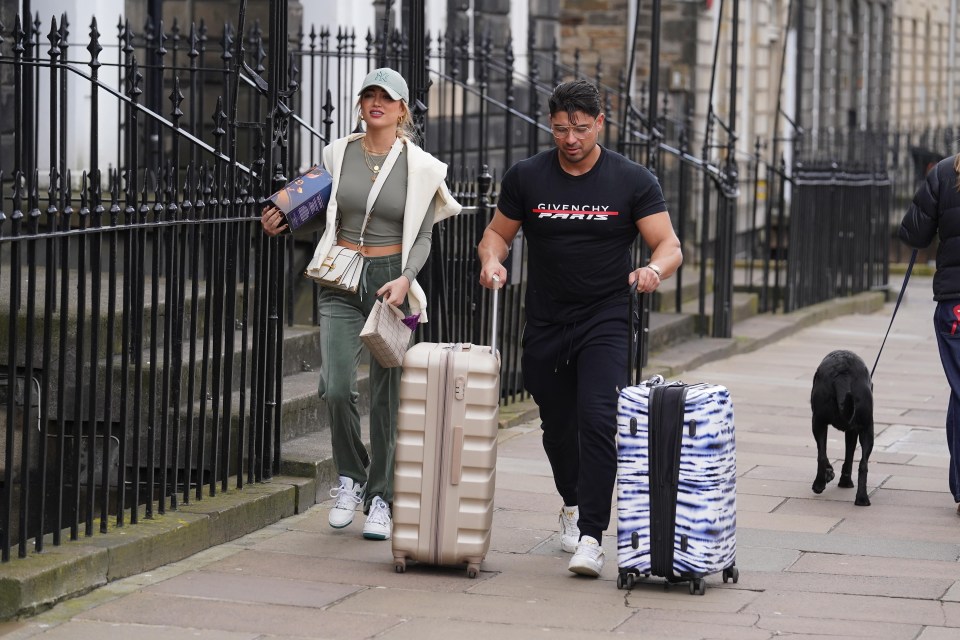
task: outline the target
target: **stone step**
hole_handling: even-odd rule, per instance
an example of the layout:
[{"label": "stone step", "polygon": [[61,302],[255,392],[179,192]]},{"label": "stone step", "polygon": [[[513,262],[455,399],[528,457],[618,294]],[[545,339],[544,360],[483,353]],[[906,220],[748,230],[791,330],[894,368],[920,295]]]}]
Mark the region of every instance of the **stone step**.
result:
[{"label": "stone step", "polygon": [[[686,301],[683,305],[683,314],[691,316],[694,320],[695,327],[700,335],[711,335],[713,326],[713,313],[714,297],[713,293],[709,293],[705,296],[704,313],[703,319],[700,316],[699,301],[695,299]],[[753,293],[734,291],[731,308],[732,312],[732,323],[738,323],[757,315],[759,294]]]},{"label": "stone step", "polygon": [[[329,414],[318,394],[318,373],[313,370],[285,376],[283,380],[283,408],[281,414],[280,436],[283,443],[306,436],[320,434],[329,440]],[[206,469],[210,468],[214,437],[224,438],[223,430],[213,433],[213,419],[214,407],[209,398],[204,405],[198,400],[192,404],[192,429],[187,428],[188,412],[186,407],[181,408],[178,443],[182,463],[188,437],[191,441],[192,459],[197,459],[201,437],[203,442],[203,462]],[[230,475],[236,473],[237,446],[239,442],[241,410],[241,394],[235,391],[231,396],[230,421],[230,446],[227,459],[230,465]],[[368,366],[361,365],[358,377],[358,409],[364,422],[369,412],[369,381]],[[147,436],[148,426],[145,420],[141,423],[140,452],[140,466],[149,465]],[[245,428],[243,438],[249,438],[250,411],[248,406],[243,407]],[[133,464],[133,448],[131,440],[127,447],[126,464]],[[154,452],[153,463],[157,466],[161,465],[162,453],[158,446]],[[217,400],[217,410],[222,425],[222,409],[223,397]],[[168,446],[166,459],[170,465],[172,460],[172,448]],[[154,426],[154,433],[159,436],[161,425],[159,419]],[[168,430],[174,430],[173,421],[168,417]],[[249,391],[243,399],[249,404]],[[248,445],[244,444],[244,460]],[[201,429],[201,423],[206,424],[205,428]],[[132,424],[128,429],[133,430]]]},{"label": "stone step", "polygon": [[[284,328],[282,373],[284,377],[320,369],[320,328],[312,326],[296,325]],[[105,360],[100,360],[97,369],[97,379],[100,390],[97,395],[97,421],[102,422],[105,418],[104,401],[109,398],[112,405],[112,417],[115,422],[119,419],[120,399],[124,396],[124,381],[129,412],[133,405],[135,365],[129,362],[126,375],[120,367],[122,358],[115,352],[111,389],[105,389],[107,365]],[[236,396],[239,389],[250,385],[254,336],[248,335],[245,343],[240,329],[235,332],[232,352],[233,362],[231,385]],[[187,402],[191,346],[195,351],[193,401],[199,401],[203,371],[203,338],[198,338],[192,342],[188,340],[183,343],[181,350],[180,374],[182,404]],[[140,386],[143,420],[147,419],[151,412],[148,405],[151,389],[151,353],[147,350],[142,353],[142,368]],[[77,371],[68,368],[63,398],[65,414],[69,420],[75,415]],[[155,415],[159,415],[162,389],[162,381],[167,369],[161,348],[156,355]],[[210,343],[207,370],[207,394],[213,383],[213,347]],[[85,422],[89,419],[88,394],[82,396],[84,406],[80,419]],[[50,416],[57,416],[59,398],[53,395],[50,400]],[[91,379],[90,364],[84,364],[80,378],[86,382]],[[220,365],[221,387],[226,355],[221,354]],[[241,358],[248,358],[245,370],[241,368]],[[56,364],[51,373],[56,381]]]},{"label": "stone step", "polygon": [[[64,356],[69,360],[76,357],[71,348],[77,342],[78,316],[78,295],[76,273],[71,270],[68,281],[67,314],[63,313],[60,272],[57,276],[54,309],[45,310],[46,282],[46,270],[42,265],[37,267],[35,294],[35,316],[29,320],[35,337],[35,366],[40,366],[36,359],[41,346],[45,327],[50,326],[52,353],[59,354],[61,321],[66,319],[66,341],[71,347]],[[105,272],[100,277],[99,316],[96,320],[99,356],[104,357],[109,345],[116,354],[122,349],[122,314],[124,307],[122,281],[118,280],[114,298],[115,316],[112,342],[108,344],[108,313],[110,301],[109,274]],[[174,305],[166,301],[166,279],[161,276],[158,280],[158,299],[154,303],[151,283],[145,282],[143,309],[144,324],[142,329],[147,339],[150,329],[150,315],[155,309],[158,315],[158,330],[162,331],[168,312],[174,312]],[[28,301],[28,277],[26,268],[21,268],[20,304],[15,314],[19,337],[16,356],[18,367],[24,364],[26,347],[23,337],[26,333]],[[206,318],[206,282],[202,278],[198,283],[195,332],[202,332]],[[182,312],[185,341],[191,329],[191,320],[194,316],[192,293],[192,281],[188,281]],[[92,287],[89,277],[86,283],[87,297],[84,310],[85,330],[85,349],[90,350],[90,327],[93,322],[91,301]],[[0,325],[5,327],[11,315],[10,286],[0,287]],[[237,286],[236,306],[238,318],[241,314],[244,300],[242,287]],[[9,362],[9,345],[4,340],[0,345],[0,361]],[[251,306],[254,293],[251,289]]]}]

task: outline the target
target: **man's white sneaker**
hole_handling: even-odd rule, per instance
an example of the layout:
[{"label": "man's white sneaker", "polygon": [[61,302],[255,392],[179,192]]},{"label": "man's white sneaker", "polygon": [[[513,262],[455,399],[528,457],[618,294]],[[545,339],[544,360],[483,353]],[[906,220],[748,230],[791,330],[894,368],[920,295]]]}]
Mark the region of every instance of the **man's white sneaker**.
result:
[{"label": "man's white sneaker", "polygon": [[386,540],[390,539],[392,531],[392,524],[391,511],[389,505],[378,496],[372,499],[369,511],[363,530],[363,537],[367,539],[376,540]]},{"label": "man's white sneaker", "polygon": [[580,536],[580,532],[578,526],[579,513],[578,506],[569,507],[564,505],[560,512],[559,518],[560,538],[561,549],[565,552],[574,553],[576,549]]},{"label": "man's white sneaker", "polygon": [[344,528],[352,522],[357,506],[363,502],[364,490],[364,485],[356,482],[349,477],[339,476],[340,485],[330,490],[330,496],[336,499],[336,503],[329,513],[328,522],[332,528]]},{"label": "man's white sneaker", "polygon": [[600,576],[604,563],[604,552],[598,541],[592,537],[588,536],[583,536],[580,540],[575,553],[569,562],[568,569],[576,574],[594,577]]}]

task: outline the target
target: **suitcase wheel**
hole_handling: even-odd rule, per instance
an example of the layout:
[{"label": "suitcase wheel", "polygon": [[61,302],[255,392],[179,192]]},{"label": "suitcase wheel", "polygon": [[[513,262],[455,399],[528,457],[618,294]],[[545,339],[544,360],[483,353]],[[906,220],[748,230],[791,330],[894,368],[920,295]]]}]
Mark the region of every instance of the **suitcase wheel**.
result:
[{"label": "suitcase wheel", "polygon": [[468,563],[467,574],[469,578],[474,579],[479,575],[480,566],[479,563]]},{"label": "suitcase wheel", "polygon": [[404,573],[406,568],[406,558],[395,558],[395,571],[398,573]]},{"label": "suitcase wheel", "polygon": [[727,568],[723,570],[722,575],[723,582],[727,584],[728,579],[732,579],[734,584],[738,583],[739,575],[739,571],[737,567],[733,566],[734,567]]},{"label": "suitcase wheel", "polygon": [[692,595],[704,595],[706,588],[706,581],[702,578],[696,578],[690,580],[689,585],[689,593]]},{"label": "suitcase wheel", "polygon": [[633,570],[623,570],[618,573],[617,582],[617,589],[632,589],[636,583],[636,579],[640,576]]}]

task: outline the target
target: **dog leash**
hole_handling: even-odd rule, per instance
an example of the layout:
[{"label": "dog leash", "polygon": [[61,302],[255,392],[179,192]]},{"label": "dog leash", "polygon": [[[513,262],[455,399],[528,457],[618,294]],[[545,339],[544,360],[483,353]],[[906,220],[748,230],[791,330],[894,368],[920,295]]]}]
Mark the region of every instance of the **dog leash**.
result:
[{"label": "dog leash", "polygon": [[905,292],[914,264],[918,254],[918,249],[914,249],[910,257],[909,263],[906,270],[904,280],[895,305],[892,316],[875,362],[871,370],[870,375],[871,381],[880,358],[885,343],[892,327],[893,322],[898,310]]}]

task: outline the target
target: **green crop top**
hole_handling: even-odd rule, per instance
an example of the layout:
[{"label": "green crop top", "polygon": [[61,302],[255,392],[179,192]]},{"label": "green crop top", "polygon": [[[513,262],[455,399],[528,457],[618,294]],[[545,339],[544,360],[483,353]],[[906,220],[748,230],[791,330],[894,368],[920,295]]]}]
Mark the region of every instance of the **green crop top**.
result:
[{"label": "green crop top", "polygon": [[[339,237],[358,245],[368,196],[373,184],[373,171],[366,165],[360,139],[348,143],[345,151],[337,193],[337,205],[340,216]],[[374,204],[364,236],[364,244],[370,246],[384,246],[402,243],[402,224],[407,186],[407,153],[400,153]],[[409,252],[407,261],[402,272],[412,283],[430,254],[435,205],[432,199],[417,237]],[[385,156],[372,158],[382,163]]]}]

